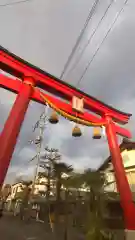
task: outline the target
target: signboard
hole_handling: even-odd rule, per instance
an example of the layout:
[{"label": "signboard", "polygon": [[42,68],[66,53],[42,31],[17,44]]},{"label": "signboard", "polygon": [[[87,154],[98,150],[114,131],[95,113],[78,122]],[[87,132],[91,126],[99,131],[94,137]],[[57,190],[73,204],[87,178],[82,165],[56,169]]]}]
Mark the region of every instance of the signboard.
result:
[{"label": "signboard", "polygon": [[75,96],[73,96],[72,101],[72,107],[75,111],[83,113],[84,109],[84,99],[83,98],[81,99]]}]

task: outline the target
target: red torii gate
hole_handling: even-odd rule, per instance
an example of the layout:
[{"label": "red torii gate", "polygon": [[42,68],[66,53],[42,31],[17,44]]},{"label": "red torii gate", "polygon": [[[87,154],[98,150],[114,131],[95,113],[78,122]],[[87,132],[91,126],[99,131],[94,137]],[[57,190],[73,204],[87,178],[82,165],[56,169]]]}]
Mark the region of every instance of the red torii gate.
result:
[{"label": "red torii gate", "polygon": [[[3,130],[0,136],[0,184],[2,187],[8,168],[16,143],[24,117],[31,99],[42,104],[46,101],[58,111],[63,113],[71,120],[90,126],[105,126],[110,152],[112,156],[112,162],[115,173],[117,185],[120,193],[121,203],[123,209],[125,220],[125,227],[129,230],[135,230],[135,207],[133,202],[132,195],[125,173],[121,155],[117,140],[117,134],[128,138],[132,137],[129,131],[119,126],[118,124],[127,124],[131,115],[115,109],[79,90],[44,71],[23,60],[7,50],[0,46],[0,69],[10,74],[16,78],[8,77],[1,73],[0,76],[0,87],[1,87],[18,94],[14,104],[6,122]],[[76,118],[76,113],[72,108],[71,100],[74,96],[84,99],[84,105],[85,111],[82,113],[78,113]],[[99,117],[88,112],[91,111],[99,115]],[[41,92],[39,88],[44,90],[48,93]],[[56,96],[60,97],[61,99],[54,97]],[[47,95],[49,93],[54,94],[52,95]],[[62,101],[62,99],[67,101]]]}]

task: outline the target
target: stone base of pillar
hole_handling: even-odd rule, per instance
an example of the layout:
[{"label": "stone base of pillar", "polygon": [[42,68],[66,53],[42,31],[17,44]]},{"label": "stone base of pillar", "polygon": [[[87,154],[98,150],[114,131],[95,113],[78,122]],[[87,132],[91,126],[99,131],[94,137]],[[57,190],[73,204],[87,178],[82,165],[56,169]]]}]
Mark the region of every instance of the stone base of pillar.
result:
[{"label": "stone base of pillar", "polygon": [[135,240],[135,230],[125,230],[125,232],[126,240]]}]

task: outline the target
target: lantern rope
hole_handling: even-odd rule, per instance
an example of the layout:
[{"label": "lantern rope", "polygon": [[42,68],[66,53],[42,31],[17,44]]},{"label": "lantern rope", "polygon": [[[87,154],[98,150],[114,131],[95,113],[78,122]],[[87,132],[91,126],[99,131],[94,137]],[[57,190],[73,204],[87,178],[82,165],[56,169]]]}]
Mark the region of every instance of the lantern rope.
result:
[{"label": "lantern rope", "polygon": [[65,118],[69,119],[69,120],[83,125],[90,126],[94,126],[101,127],[105,125],[106,125],[106,124],[105,120],[104,122],[96,123],[90,122],[79,118],[71,115],[60,109],[54,104],[46,97],[41,93],[40,94],[40,95],[45,102],[54,110],[59,114]]}]

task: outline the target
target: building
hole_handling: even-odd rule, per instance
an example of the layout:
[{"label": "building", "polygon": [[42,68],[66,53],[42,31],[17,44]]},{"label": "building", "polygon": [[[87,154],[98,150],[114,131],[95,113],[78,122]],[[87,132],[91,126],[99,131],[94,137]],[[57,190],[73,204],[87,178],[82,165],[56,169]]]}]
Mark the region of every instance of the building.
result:
[{"label": "building", "polygon": [[[20,181],[10,186],[10,192],[6,200],[6,204],[7,208],[12,210],[13,209],[15,204],[23,198],[24,193],[26,186],[27,180],[26,182]],[[48,181],[46,177],[40,177],[38,176],[35,182],[33,192],[34,198],[38,198],[43,197],[46,195],[47,187],[47,183]],[[33,183],[29,184],[29,188],[32,189],[32,184]],[[51,179],[51,188],[53,187],[53,183]]]},{"label": "building", "polygon": [[[122,157],[125,170],[130,187],[133,193],[134,191],[135,193],[135,142],[132,142],[128,140],[124,139],[122,143],[120,145],[120,149]],[[103,165],[101,166],[99,170],[105,172],[107,178],[108,184],[105,188],[106,191],[113,192],[117,192],[117,188],[115,180],[114,172],[113,167],[111,161],[111,156],[109,156],[105,161]]]},{"label": "building", "polygon": [[10,194],[8,196],[6,200],[6,208],[7,210],[11,210],[11,211],[13,210],[17,200],[19,199],[19,195],[20,197],[23,192],[23,187],[24,187],[22,183],[23,182],[19,182],[17,183],[16,183],[12,185],[11,186]]},{"label": "building", "polygon": [[5,184],[2,188],[0,193],[0,197],[5,200],[6,198],[7,200],[7,198],[11,193],[11,185],[9,184]]},{"label": "building", "polygon": [[34,195],[41,195],[39,194],[44,195],[45,195],[45,194],[47,190],[47,183],[48,181],[46,177],[40,177],[39,179],[39,176],[35,182],[35,184],[33,192]]}]

